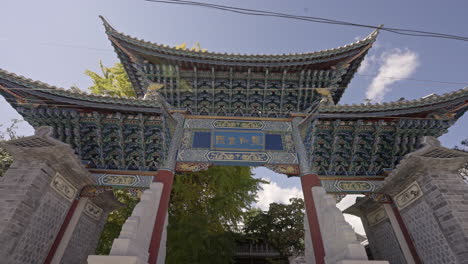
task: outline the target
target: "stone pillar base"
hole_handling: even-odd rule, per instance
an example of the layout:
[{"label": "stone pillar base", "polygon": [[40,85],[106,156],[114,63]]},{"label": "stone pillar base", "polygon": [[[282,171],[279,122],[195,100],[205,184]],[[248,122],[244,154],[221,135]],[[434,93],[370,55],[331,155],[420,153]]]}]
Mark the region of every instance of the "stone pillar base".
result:
[{"label": "stone pillar base", "polygon": [[90,255],[92,256],[88,256],[87,264],[146,264],[146,262],[142,260],[135,256],[108,256]]}]

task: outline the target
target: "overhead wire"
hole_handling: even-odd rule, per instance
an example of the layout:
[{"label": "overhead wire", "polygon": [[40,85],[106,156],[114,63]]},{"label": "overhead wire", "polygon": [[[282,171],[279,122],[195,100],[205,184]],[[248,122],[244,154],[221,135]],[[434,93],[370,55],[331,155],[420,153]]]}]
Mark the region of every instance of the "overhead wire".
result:
[{"label": "overhead wire", "polygon": [[276,17],[300,20],[319,23],[340,25],[349,26],[377,29],[397,34],[412,36],[424,37],[441,38],[465,41],[468,41],[468,37],[449,34],[401,28],[396,28],[361,24],[324,18],[308,16],[303,16],[260,10],[221,5],[201,2],[182,0],[144,0],[149,2],[164,3],[168,4],[185,5],[204,7],[214,9],[247,15],[262,16]]},{"label": "overhead wire", "polygon": [[[198,6],[210,8],[248,15],[269,16],[304,20],[313,22],[361,27],[381,30],[403,35],[427,37],[431,37],[455,39],[464,41],[468,41],[468,37],[459,36],[447,34],[416,30],[386,27],[360,24],[324,18],[308,16],[300,16],[281,13],[268,11],[243,8],[221,5],[199,2],[183,0],[146,0],[144,1],[172,4]],[[425,80],[410,78],[400,78],[388,76],[380,76],[381,78],[412,81],[436,83],[458,85],[468,85],[468,83],[462,82],[453,82],[433,80]],[[100,51],[113,52],[109,49],[106,49],[57,43],[52,43],[37,43],[42,45],[57,46],[72,48],[77,48]],[[376,76],[378,75],[364,74],[356,73],[356,75],[365,76]],[[300,89],[317,89],[315,88],[297,88]],[[38,91],[42,89],[34,89]]]}]

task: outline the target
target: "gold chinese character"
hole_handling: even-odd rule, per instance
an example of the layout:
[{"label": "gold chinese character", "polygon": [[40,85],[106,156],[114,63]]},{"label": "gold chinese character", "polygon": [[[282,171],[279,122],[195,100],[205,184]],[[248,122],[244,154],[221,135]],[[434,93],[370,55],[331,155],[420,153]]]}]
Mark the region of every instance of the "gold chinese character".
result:
[{"label": "gold chinese character", "polygon": [[216,136],[216,144],[225,144],[225,137],[223,136]]},{"label": "gold chinese character", "polygon": [[259,136],[252,136],[251,139],[253,145],[261,145],[261,141]]},{"label": "gold chinese character", "polygon": [[249,142],[246,138],[242,137],[239,138],[240,144],[249,144]]},{"label": "gold chinese character", "polygon": [[229,137],[228,139],[229,143],[227,144],[231,145],[235,145],[236,143],[236,138],[234,137]]}]

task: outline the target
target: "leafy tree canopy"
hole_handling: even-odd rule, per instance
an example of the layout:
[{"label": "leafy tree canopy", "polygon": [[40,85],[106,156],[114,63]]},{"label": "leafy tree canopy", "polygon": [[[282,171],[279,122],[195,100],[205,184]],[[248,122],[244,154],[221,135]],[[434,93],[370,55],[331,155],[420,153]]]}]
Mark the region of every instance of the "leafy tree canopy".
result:
[{"label": "leafy tree canopy", "polygon": [[118,96],[135,97],[136,95],[133,89],[130,81],[128,77],[122,64],[117,62],[113,67],[107,67],[103,66],[101,60],[99,63],[102,75],[89,70],[85,70],[85,74],[89,76],[92,80],[94,84],[89,89],[92,93],[97,94],[106,94],[114,96]]},{"label": "leafy tree canopy", "polygon": [[251,239],[264,241],[280,253],[282,257],[287,257],[297,255],[304,251],[304,204],[303,199],[295,198],[290,199],[290,204],[271,203],[268,211],[252,210],[247,216],[245,220],[244,233]]},{"label": "leafy tree canopy", "polygon": [[[16,132],[18,128],[17,124],[23,121],[18,119],[13,119],[8,127],[6,127],[5,132],[0,132],[0,142],[5,140],[9,140],[18,138],[18,136]],[[13,158],[7,151],[2,148],[0,148],[0,177],[3,176],[6,171],[13,162]],[[0,128],[4,125],[0,124]]]},{"label": "leafy tree canopy", "polygon": [[256,194],[264,181],[253,178],[249,167],[227,167],[212,167],[206,171],[177,174],[174,183],[169,214],[167,263],[229,263],[234,253],[235,246],[232,232],[236,231],[238,224],[244,218],[245,212],[255,200]]},{"label": "leafy tree canopy", "polygon": [[193,47],[189,49],[188,47],[187,49],[187,45],[185,42],[181,44],[176,46],[175,48],[178,49],[185,50],[189,50],[199,52],[207,52],[207,50],[206,49],[202,49],[199,42],[196,42],[194,46]]}]

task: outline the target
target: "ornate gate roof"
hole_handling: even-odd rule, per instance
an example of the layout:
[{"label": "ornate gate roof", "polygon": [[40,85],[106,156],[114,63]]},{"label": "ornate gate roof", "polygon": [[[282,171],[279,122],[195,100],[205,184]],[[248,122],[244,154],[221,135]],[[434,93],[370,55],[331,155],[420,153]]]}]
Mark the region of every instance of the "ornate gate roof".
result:
[{"label": "ornate gate roof", "polygon": [[161,93],[172,107],[187,110],[192,114],[230,116],[257,116],[280,117],[293,112],[305,112],[325,96],[330,97],[334,103],[338,102],[378,34],[378,29],[365,38],[354,43],[337,48],[307,53],[270,55],[250,54],[232,54],[187,50],[154,43],[128,36],[116,30],[102,18],[108,36],[127,72],[137,95],[143,98],[149,83],[154,82],[162,85]]},{"label": "ornate gate roof", "polygon": [[[258,136],[277,133],[269,138],[291,138],[291,130],[271,129],[280,123],[290,128],[292,119],[298,117],[303,119],[298,126],[308,160],[309,169],[320,176],[326,189],[333,192],[360,192],[373,191],[390,170],[394,169],[405,155],[420,148],[423,136],[439,136],[447,132],[448,128],[468,110],[468,88],[441,95],[432,95],[409,101],[400,101],[377,104],[335,105],[377,35],[376,31],[365,39],[344,47],[311,53],[279,55],[239,55],[181,50],[132,38],[118,32],[105,22],[106,31],[128,73],[139,98],[114,97],[88,94],[78,90],[66,90],[0,70],[0,93],[33,127],[52,126],[57,139],[71,145],[84,163],[98,177],[124,173],[147,184],[141,177],[154,174],[167,156],[175,128],[172,113],[177,112],[208,125],[217,120],[228,123],[234,120],[262,123],[267,128],[248,134]],[[163,97],[144,96],[148,85],[158,83],[164,86],[156,92]],[[272,160],[282,160],[273,151],[268,154]],[[208,141],[207,149],[198,152],[210,152]],[[290,151],[289,156],[293,157],[297,151]],[[263,164],[272,167],[283,164]],[[188,141],[188,149],[193,148]]]}]

